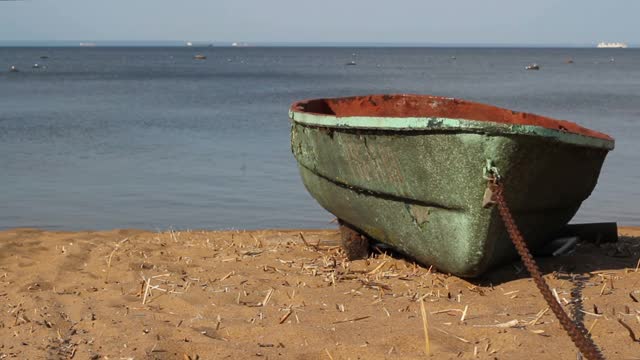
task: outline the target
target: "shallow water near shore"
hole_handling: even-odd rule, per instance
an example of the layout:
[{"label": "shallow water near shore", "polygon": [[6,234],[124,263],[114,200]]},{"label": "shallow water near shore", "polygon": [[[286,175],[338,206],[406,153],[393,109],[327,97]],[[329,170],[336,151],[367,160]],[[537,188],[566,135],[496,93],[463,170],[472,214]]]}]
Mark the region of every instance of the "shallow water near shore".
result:
[{"label": "shallow water near shore", "polygon": [[[629,225],[640,224],[637,200],[640,196],[640,162],[637,138],[640,128],[640,50],[632,49],[516,49],[393,48],[0,48],[0,229],[29,226],[66,230],[123,228],[166,229],[210,229],[299,227],[312,228],[332,227],[331,218],[305,191],[289,148],[288,106],[294,101],[307,98],[377,93],[418,93],[457,97],[568,120],[615,137],[617,147],[607,158],[597,187],[573,221],[615,221]],[[524,71],[525,65],[536,62],[542,67],[540,71]],[[352,57],[356,53],[357,66],[344,66]],[[198,52],[208,57],[201,62],[192,58]],[[22,72],[8,73],[9,66],[16,65]],[[41,69],[31,69],[37,62]]]}]

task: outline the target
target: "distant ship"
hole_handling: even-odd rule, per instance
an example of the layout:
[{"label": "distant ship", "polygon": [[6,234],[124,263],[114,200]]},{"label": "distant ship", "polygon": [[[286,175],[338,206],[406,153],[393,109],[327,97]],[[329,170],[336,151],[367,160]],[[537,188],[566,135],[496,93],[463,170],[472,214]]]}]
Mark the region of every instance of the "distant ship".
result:
[{"label": "distant ship", "polygon": [[95,43],[87,42],[83,42],[79,43],[79,46],[84,47],[95,47],[96,45]]},{"label": "distant ship", "polygon": [[598,42],[597,48],[626,48],[629,46],[625,43],[619,42],[600,42],[599,44]]},{"label": "distant ship", "polygon": [[538,64],[534,63],[529,65],[528,65],[524,68],[527,70],[540,70],[540,66]]}]

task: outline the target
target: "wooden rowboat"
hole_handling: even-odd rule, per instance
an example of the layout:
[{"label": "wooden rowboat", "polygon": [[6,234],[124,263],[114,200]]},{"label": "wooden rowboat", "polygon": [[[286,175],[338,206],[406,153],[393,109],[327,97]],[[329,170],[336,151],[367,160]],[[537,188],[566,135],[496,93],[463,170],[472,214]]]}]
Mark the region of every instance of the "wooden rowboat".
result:
[{"label": "wooden rowboat", "polygon": [[372,95],[346,98],[308,100],[295,103],[290,109],[292,151],[298,163],[303,182],[313,197],[342,222],[359,233],[385,244],[425,265],[432,265],[441,271],[468,277],[477,276],[491,267],[515,259],[516,253],[495,207],[487,202],[488,172],[500,172],[506,200],[530,248],[536,250],[559,234],[594,188],[607,152],[614,148],[614,140],[609,136],[568,122],[457,99],[423,95]]}]

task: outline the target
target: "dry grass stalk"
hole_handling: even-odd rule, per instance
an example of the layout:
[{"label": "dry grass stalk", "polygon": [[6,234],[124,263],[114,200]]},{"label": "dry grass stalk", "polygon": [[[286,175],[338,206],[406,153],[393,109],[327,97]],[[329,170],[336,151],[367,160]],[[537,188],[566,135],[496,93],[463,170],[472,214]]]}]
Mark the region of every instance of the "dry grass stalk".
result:
[{"label": "dry grass stalk", "polygon": [[299,236],[301,240],[302,240],[306,247],[311,248],[315,249],[313,250],[318,250],[318,247],[311,244],[307,242],[302,232],[299,232]]},{"label": "dry grass stalk", "polygon": [[635,270],[636,274],[639,270],[640,268],[640,259],[639,257]]},{"label": "dry grass stalk", "polygon": [[376,268],[366,274],[370,275],[373,275],[377,273],[387,262],[388,261],[383,261],[383,262],[379,264]]},{"label": "dry grass stalk", "polygon": [[264,246],[263,242],[255,236],[252,234],[249,235],[253,238],[254,242],[255,240],[255,245],[260,248],[263,248]]},{"label": "dry grass stalk", "polygon": [[337,324],[349,322],[354,322],[364,320],[369,318],[372,316],[361,316],[363,317],[358,317],[351,319],[337,321],[333,322],[333,324]]},{"label": "dry grass stalk", "polygon": [[[384,307],[383,306],[383,310],[387,316],[388,317],[390,318],[391,316],[388,310]],[[640,317],[638,318],[639,320],[640,322]]]},{"label": "dry grass stalk", "polygon": [[288,293],[288,291],[285,292],[290,300],[294,300],[296,294],[295,289],[293,289],[291,294]]},{"label": "dry grass stalk", "polygon": [[599,319],[595,319],[591,326],[589,328],[587,334],[587,336],[591,334],[593,329],[597,323]]},{"label": "dry grass stalk", "polygon": [[290,308],[287,313],[286,313],[280,318],[279,323],[279,324],[283,324],[290,316],[293,312]]},{"label": "dry grass stalk", "polygon": [[108,283],[109,279],[110,272],[112,259],[114,254],[124,242],[128,241],[129,238],[125,238],[117,243],[109,256],[107,263],[107,270],[105,278],[105,283]]},{"label": "dry grass stalk", "polygon": [[557,302],[561,305],[562,305],[562,303],[556,289],[554,288],[553,287],[552,292]]},{"label": "dry grass stalk", "polygon": [[261,303],[261,306],[266,306],[270,299],[274,291],[274,290],[272,287],[267,293],[265,297]]},{"label": "dry grass stalk", "polygon": [[534,320],[531,321],[526,325],[531,326],[535,326],[545,313],[549,311],[549,308],[547,307],[539,312]]},{"label": "dry grass stalk", "polygon": [[606,281],[603,285],[603,286],[600,292],[600,296],[602,296],[603,295],[607,285]]},{"label": "dry grass stalk", "polygon": [[334,359],[328,350],[328,349],[325,348],[325,351],[328,356],[330,360],[334,360]]},{"label": "dry grass stalk", "polygon": [[434,327],[434,329],[441,332],[445,334],[453,337],[462,342],[466,343],[470,343],[472,342],[468,340],[450,333],[442,329]]},{"label": "dry grass stalk", "polygon": [[505,328],[509,328],[516,327],[519,325],[519,321],[516,319],[503,323],[488,325],[472,325],[475,327],[486,327]]},{"label": "dry grass stalk", "polygon": [[232,271],[230,272],[226,275],[223,277],[218,280],[221,281],[222,281],[227,279],[236,273],[234,272],[236,271]]},{"label": "dry grass stalk", "polygon": [[465,307],[461,317],[460,322],[464,322],[465,319],[467,314],[468,309],[468,305],[465,305]]},{"label": "dry grass stalk", "polygon": [[[432,315],[439,314],[443,313],[456,312],[464,313],[464,310],[456,309],[446,309],[442,310],[436,311],[429,313]],[[419,301],[423,301],[421,297],[419,300]]]},{"label": "dry grass stalk", "polygon": [[169,230],[171,238],[177,243],[178,241],[175,231],[172,229]]},{"label": "dry grass stalk", "polygon": [[148,277],[145,281],[145,289],[142,301],[142,305],[145,305],[147,297],[149,293],[150,283],[151,279],[149,278]]},{"label": "dry grass stalk", "polygon": [[430,345],[430,341],[428,327],[428,322],[427,315],[425,307],[424,302],[423,300],[420,300],[421,313],[423,322],[423,328],[425,339],[425,354],[428,356],[432,355],[431,354]]}]

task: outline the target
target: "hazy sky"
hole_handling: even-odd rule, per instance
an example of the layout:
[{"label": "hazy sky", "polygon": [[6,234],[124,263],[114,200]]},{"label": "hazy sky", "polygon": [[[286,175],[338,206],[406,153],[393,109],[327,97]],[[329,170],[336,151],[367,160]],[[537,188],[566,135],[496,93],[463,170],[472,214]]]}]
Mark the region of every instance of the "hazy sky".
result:
[{"label": "hazy sky", "polygon": [[587,44],[602,41],[622,41],[640,44],[640,0],[444,0],[440,1],[420,0],[371,1],[355,0],[137,0],[26,0],[21,1],[0,1],[0,41],[25,40],[180,40],[207,41],[290,42],[381,42],[422,43],[569,44]]}]

